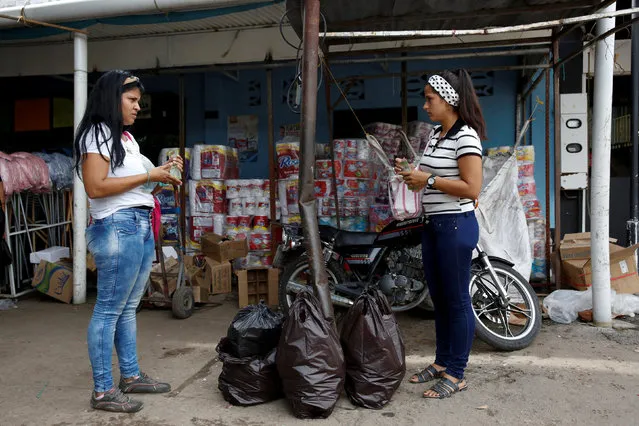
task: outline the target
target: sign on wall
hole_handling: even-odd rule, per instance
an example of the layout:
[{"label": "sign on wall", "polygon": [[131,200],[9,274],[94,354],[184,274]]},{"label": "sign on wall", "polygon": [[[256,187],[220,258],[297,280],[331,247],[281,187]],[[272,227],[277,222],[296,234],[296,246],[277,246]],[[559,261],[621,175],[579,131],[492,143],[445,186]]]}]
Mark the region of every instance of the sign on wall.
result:
[{"label": "sign on wall", "polygon": [[228,116],[228,122],[227,137],[229,146],[237,148],[239,153],[239,158],[241,162],[257,162],[258,143],[259,119],[257,115],[241,115],[239,116]]}]

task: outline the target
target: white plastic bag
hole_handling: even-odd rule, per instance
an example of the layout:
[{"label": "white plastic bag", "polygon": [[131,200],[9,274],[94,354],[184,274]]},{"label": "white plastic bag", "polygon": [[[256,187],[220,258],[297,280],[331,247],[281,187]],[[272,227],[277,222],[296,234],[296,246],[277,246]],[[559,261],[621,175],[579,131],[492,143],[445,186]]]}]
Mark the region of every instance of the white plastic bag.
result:
[{"label": "white plastic bag", "polygon": [[[366,137],[371,147],[378,157],[390,176],[389,185],[389,197],[391,209],[394,218],[399,221],[419,217],[422,213],[422,190],[414,191],[410,189],[401,176],[395,174],[394,168],[388,159],[381,145],[374,136],[368,134]],[[413,162],[418,161],[417,156],[413,150],[408,139],[404,133],[400,131],[401,138],[413,158]],[[411,167],[417,168],[413,163]]]},{"label": "white plastic bag", "polygon": [[[482,190],[479,197],[479,203],[476,214],[480,229],[480,236],[479,243],[483,250],[493,256],[504,258],[514,263],[514,269],[528,280],[531,274],[532,256],[527,222],[517,187],[518,169],[515,156],[512,156],[502,164],[495,164],[488,159],[484,159],[484,176],[494,176],[485,186]],[[499,167],[498,171],[487,173],[487,169],[492,170],[491,166]]]},{"label": "white plastic bag", "polygon": [[553,321],[564,324],[569,324],[576,320],[579,312],[592,309],[592,291],[590,288],[586,291],[570,290],[557,290],[548,295],[543,302],[544,307]]},{"label": "white plastic bag", "polygon": [[612,311],[614,314],[627,316],[634,317],[636,313],[639,313],[639,296],[631,294],[615,294],[612,300]]}]

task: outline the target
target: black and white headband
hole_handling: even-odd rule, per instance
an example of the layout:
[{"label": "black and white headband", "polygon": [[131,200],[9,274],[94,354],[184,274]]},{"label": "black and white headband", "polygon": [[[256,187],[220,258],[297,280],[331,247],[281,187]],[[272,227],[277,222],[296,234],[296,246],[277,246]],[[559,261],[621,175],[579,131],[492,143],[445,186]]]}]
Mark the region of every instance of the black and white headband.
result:
[{"label": "black and white headband", "polygon": [[459,104],[459,95],[446,79],[438,75],[432,75],[428,80],[428,84],[449,104],[454,107],[457,107]]}]

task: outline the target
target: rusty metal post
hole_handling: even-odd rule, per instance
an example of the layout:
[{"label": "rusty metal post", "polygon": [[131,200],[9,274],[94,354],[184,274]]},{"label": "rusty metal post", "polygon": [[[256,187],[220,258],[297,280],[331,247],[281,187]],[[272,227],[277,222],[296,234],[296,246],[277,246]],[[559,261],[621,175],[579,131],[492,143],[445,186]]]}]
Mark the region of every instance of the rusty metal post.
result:
[{"label": "rusty metal post", "polygon": [[315,145],[317,113],[317,99],[319,40],[320,0],[305,0],[304,16],[302,90],[301,160],[300,169],[300,190],[299,201],[302,219],[302,224],[307,250],[313,283],[325,318],[332,321],[334,317],[330,292],[318,227],[316,202],[314,192]]},{"label": "rusty metal post", "polygon": [[[560,69],[557,65],[559,61],[559,39],[555,36],[553,40],[552,50],[553,72],[554,120],[554,180],[555,202],[555,226],[554,239],[555,249],[558,250],[561,239],[561,122],[560,83]],[[557,262],[555,273],[555,281],[557,289],[561,288],[561,262]],[[557,28],[552,32],[557,35]]]},{"label": "rusty metal post", "polygon": [[546,69],[545,74],[545,159],[545,215],[546,219],[545,230],[545,251],[547,263],[546,266],[546,275],[547,283],[549,283],[550,274],[551,252],[550,218],[550,148],[550,82],[551,74],[549,69]]}]

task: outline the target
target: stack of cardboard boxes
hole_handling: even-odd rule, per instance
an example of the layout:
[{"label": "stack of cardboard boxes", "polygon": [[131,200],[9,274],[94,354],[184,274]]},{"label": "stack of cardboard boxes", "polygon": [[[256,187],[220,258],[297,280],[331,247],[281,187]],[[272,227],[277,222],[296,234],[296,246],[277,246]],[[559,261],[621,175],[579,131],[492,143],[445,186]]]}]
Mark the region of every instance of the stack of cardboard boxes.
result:
[{"label": "stack of cardboard boxes", "polygon": [[[560,245],[558,257],[554,261],[561,261],[562,272],[561,276],[562,284],[580,290],[587,290],[592,284],[591,233],[580,233],[578,234],[566,234]],[[636,251],[639,247],[639,244],[626,248],[616,245],[616,239],[610,239],[609,247],[610,251],[610,270],[611,288],[618,293],[639,293],[639,276],[637,272],[637,264]]]}]

